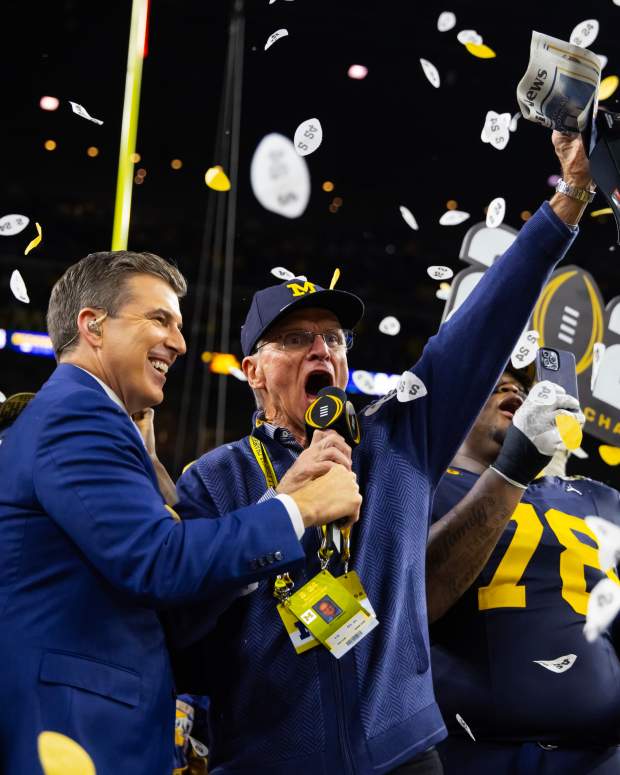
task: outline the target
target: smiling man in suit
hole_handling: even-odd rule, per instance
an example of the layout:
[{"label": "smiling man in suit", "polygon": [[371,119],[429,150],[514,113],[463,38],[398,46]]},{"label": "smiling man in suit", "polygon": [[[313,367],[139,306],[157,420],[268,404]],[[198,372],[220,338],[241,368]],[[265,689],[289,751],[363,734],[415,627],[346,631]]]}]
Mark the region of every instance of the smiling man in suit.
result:
[{"label": "smiling man in suit", "polygon": [[120,251],[92,254],[70,267],[52,289],[48,313],[48,328],[59,364],[51,377],[15,421],[0,444],[0,469],[3,475],[0,508],[0,772],[41,773],[37,757],[37,736],[44,730],[58,731],[76,740],[90,753],[99,775],[135,772],[169,775],[173,765],[174,686],[158,610],[177,604],[211,599],[300,563],[305,555],[299,540],[308,525],[357,514],[361,500],[353,474],[340,465],[291,495],[229,513],[226,519],[182,522],[161,496],[152,462],[130,415],[162,402],[167,371],[186,350],[178,299],[186,293],[185,280],[176,268],[154,254]]}]

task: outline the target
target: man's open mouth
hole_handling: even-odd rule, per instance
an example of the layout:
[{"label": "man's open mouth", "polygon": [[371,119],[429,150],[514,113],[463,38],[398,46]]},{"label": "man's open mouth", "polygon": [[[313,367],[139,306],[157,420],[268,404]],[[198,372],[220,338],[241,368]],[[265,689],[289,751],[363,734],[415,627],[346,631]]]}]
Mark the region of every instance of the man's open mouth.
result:
[{"label": "man's open mouth", "polygon": [[310,373],[306,378],[305,389],[306,394],[309,399],[314,400],[322,388],[333,385],[334,380],[329,372],[323,370],[319,370]]},{"label": "man's open mouth", "polygon": [[498,408],[500,412],[512,419],[517,409],[521,406],[523,402],[521,398],[515,395],[511,395],[503,400],[500,404]]}]

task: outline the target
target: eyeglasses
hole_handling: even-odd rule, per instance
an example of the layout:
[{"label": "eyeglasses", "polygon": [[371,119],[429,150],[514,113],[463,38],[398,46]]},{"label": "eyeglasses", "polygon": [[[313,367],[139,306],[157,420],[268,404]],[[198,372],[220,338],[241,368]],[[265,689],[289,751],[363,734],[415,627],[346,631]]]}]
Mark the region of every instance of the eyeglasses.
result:
[{"label": "eyeglasses", "polygon": [[353,332],[348,329],[338,329],[321,332],[305,331],[298,330],[286,332],[264,342],[256,347],[257,351],[266,345],[272,343],[276,344],[281,350],[298,352],[310,349],[313,345],[316,336],[320,336],[331,351],[350,350],[353,345],[354,337]]}]

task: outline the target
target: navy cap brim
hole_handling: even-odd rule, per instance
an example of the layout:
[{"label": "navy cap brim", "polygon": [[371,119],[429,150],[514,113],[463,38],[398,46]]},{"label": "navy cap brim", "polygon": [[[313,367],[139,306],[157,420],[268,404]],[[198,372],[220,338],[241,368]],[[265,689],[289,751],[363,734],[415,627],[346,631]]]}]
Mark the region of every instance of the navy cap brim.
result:
[{"label": "navy cap brim", "polygon": [[271,327],[292,312],[302,308],[316,308],[325,309],[335,314],[339,321],[342,328],[353,329],[363,316],[365,308],[364,304],[358,296],[347,291],[333,290],[319,290],[293,299],[265,326],[256,337],[250,349],[251,353],[254,349],[256,344]]}]

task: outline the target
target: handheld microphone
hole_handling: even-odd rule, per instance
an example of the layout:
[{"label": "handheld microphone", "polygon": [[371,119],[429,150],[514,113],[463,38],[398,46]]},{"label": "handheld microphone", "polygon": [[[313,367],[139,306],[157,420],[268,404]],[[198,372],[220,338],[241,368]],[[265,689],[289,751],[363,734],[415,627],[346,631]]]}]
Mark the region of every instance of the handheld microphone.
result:
[{"label": "handheld microphone", "polygon": [[323,430],[332,429],[339,433],[352,448],[358,445],[361,439],[360,428],[355,410],[352,403],[348,399],[345,391],[337,387],[330,386],[321,389],[313,403],[308,408],[305,415],[306,432],[308,443],[310,443],[315,430]]}]

